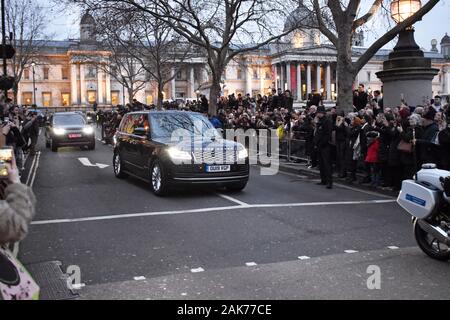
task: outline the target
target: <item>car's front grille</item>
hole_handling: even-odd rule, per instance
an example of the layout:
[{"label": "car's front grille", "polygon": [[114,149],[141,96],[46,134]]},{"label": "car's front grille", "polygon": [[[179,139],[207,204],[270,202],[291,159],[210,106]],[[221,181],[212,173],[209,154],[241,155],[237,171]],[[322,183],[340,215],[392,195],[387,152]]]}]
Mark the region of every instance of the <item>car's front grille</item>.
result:
[{"label": "car's front grille", "polygon": [[194,150],[193,153],[194,158],[194,162],[198,164],[232,164],[237,162],[238,150],[220,149],[205,150],[199,149],[201,150]]}]

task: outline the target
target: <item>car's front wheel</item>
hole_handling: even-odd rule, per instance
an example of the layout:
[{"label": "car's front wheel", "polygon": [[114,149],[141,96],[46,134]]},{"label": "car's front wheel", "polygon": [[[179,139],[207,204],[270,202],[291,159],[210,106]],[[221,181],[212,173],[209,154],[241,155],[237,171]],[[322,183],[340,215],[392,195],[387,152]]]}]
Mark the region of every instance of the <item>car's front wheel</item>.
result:
[{"label": "car's front wheel", "polygon": [[114,155],[113,159],[113,163],[114,173],[117,178],[122,179],[126,178],[127,176],[127,174],[123,172],[123,167],[121,158],[119,152],[115,152]]},{"label": "car's front wheel", "polygon": [[167,194],[168,192],[167,179],[166,179],[164,170],[159,160],[155,160],[152,164],[151,166],[150,173],[150,182],[153,193],[158,196],[163,196]]}]

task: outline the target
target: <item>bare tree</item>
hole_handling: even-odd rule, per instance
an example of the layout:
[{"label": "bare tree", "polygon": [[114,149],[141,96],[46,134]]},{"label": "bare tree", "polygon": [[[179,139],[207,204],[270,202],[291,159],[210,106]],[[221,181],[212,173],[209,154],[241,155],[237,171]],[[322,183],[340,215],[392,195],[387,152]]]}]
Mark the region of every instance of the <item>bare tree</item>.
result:
[{"label": "bare tree", "polygon": [[38,63],[43,61],[38,61],[39,53],[46,45],[49,37],[45,32],[47,23],[46,10],[34,1],[28,0],[8,0],[6,7],[6,26],[7,32],[12,36],[11,43],[16,50],[16,54],[11,61],[11,65],[12,75],[15,79],[13,89],[14,99],[14,103],[17,103],[18,87],[23,75],[24,70],[34,62]]},{"label": "bare tree", "polygon": [[257,50],[292,32],[298,26],[292,25],[292,29],[282,31],[279,21],[283,21],[299,3],[295,0],[277,1],[249,0],[111,0],[107,1],[95,0],[71,0],[71,2],[84,5],[94,11],[99,9],[136,11],[149,18],[151,17],[163,22],[185,39],[205,52],[207,57],[207,63],[211,72],[210,102],[209,111],[212,115],[217,113],[217,99],[221,90],[221,82],[223,73],[230,61],[241,54]]},{"label": "bare tree", "polygon": [[[115,57],[119,58],[119,63],[115,62],[130,75],[130,71],[138,72],[139,77],[134,77],[155,83],[157,91],[157,105],[160,109],[164,98],[163,93],[165,85],[173,80],[187,58],[195,56],[191,51],[192,46],[172,30],[166,23],[151,16],[146,16],[136,10],[126,10],[110,7],[106,9],[90,11],[97,23],[96,33],[101,39],[105,49],[113,53],[112,59],[114,64]],[[122,83],[124,79],[119,79],[117,70],[111,70],[114,77]],[[142,87],[147,84],[140,82]],[[126,83],[127,88],[131,87]]]},{"label": "bare tree", "polygon": [[[366,24],[380,12],[383,6],[383,0],[374,0],[368,11],[362,15],[357,15],[360,10],[361,0],[349,0],[345,1],[327,0],[323,1],[315,0],[311,0],[311,8],[314,12],[316,17],[318,27],[322,34],[328,38],[337,49],[337,67],[339,87],[338,90],[338,104],[341,109],[348,112],[353,110],[353,95],[352,91],[354,81],[358,73],[381,48],[395,38],[401,31],[417,22],[437,4],[440,0],[429,0],[420,10],[410,17],[402,22],[394,26],[381,36],[355,61],[352,60],[352,39],[358,29]],[[327,21],[331,17],[335,30],[329,27]]]}]

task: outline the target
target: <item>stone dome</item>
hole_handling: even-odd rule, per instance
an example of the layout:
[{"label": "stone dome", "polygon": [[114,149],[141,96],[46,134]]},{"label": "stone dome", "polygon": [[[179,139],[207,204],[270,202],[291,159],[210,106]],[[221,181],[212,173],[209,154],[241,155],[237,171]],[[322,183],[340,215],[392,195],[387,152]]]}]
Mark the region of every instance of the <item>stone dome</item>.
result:
[{"label": "stone dome", "polygon": [[442,37],[441,44],[450,44],[450,36],[448,36],[447,32],[443,38]]},{"label": "stone dome", "polygon": [[314,13],[309,10],[303,3],[303,1],[299,1],[299,5],[296,10],[291,13],[286,20],[284,27],[284,32],[285,32],[296,27],[307,29],[312,28],[318,28],[318,24],[316,19]]},{"label": "stone dome", "polygon": [[82,25],[93,25],[95,24],[95,20],[94,19],[89,13],[90,12],[86,12],[82,17],[80,23]]}]

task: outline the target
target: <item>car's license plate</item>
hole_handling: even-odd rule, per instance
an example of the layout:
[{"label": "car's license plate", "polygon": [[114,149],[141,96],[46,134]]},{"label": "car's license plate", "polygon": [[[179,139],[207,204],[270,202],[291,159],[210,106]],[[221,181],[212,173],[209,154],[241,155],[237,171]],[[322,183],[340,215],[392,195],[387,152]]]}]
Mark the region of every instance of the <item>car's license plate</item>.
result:
[{"label": "car's license plate", "polygon": [[231,170],[231,166],[229,165],[212,165],[210,166],[206,166],[206,172],[230,172]]},{"label": "car's license plate", "polygon": [[71,139],[77,138],[81,138],[83,136],[80,134],[70,134],[67,136]]}]

